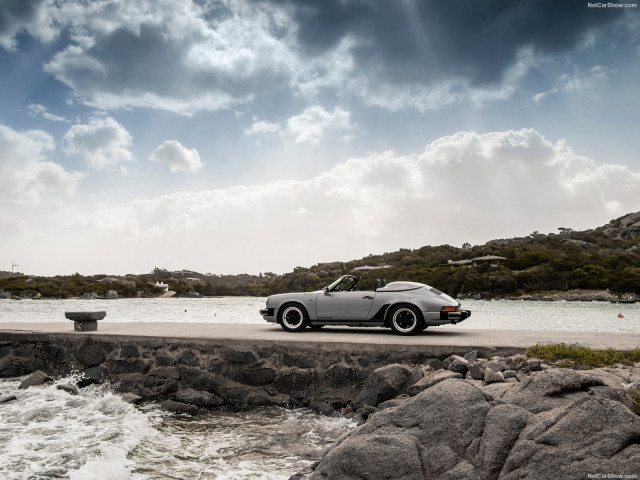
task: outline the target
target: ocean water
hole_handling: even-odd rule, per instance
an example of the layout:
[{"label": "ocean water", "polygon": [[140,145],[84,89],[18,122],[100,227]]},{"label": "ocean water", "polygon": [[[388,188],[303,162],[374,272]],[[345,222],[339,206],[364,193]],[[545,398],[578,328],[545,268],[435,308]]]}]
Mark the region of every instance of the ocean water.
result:
[{"label": "ocean water", "polygon": [[4,480],[43,480],[47,479],[94,480],[163,480],[167,479],[204,480],[283,480],[320,458],[322,454],[339,436],[355,427],[355,422],[346,419],[323,417],[305,409],[290,410],[272,407],[243,411],[219,409],[193,417],[166,412],[153,403],[138,407],[125,402],[117,395],[110,392],[108,386],[91,386],[81,390],[77,396],[58,389],[56,385],[74,382],[67,378],[50,385],[19,390],[20,379],[0,380],[0,395],[15,395],[17,400],[0,405],[0,477]]},{"label": "ocean water", "polygon": [[[265,306],[266,298],[254,297],[221,297],[196,299],[180,298],[99,300],[0,300],[0,322],[69,322],[64,316],[64,311],[103,310],[107,312],[106,322],[186,322],[264,324],[263,320],[258,311]],[[613,304],[606,302],[571,302],[565,301],[553,302],[464,300],[461,307],[472,310],[472,316],[458,328],[563,331],[581,331],[640,332],[640,303],[630,304]]]}]

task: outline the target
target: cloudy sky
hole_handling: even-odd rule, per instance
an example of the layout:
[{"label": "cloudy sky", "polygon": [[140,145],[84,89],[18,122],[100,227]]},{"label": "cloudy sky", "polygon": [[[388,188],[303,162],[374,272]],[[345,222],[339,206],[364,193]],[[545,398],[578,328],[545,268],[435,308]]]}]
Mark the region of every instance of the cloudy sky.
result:
[{"label": "cloudy sky", "polygon": [[585,230],[640,208],[639,122],[640,118],[640,8],[629,6],[596,8],[581,0],[400,0],[396,1],[364,0],[0,0],[0,270],[9,270],[14,260],[26,274],[146,273],[157,267],[216,273],[284,272],[303,266],[428,245],[481,244],[491,239],[554,232],[559,226]]}]

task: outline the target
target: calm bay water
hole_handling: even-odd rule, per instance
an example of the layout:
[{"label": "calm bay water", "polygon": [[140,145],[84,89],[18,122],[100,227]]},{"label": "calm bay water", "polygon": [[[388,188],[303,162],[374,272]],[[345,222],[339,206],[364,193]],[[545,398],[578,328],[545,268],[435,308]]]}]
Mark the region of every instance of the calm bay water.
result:
[{"label": "calm bay water", "polygon": [[[257,312],[264,307],[266,298],[252,297],[223,297],[194,299],[180,298],[97,300],[0,300],[0,322],[70,322],[64,318],[64,311],[103,310],[107,312],[106,322],[188,322],[258,324],[266,323]],[[472,311],[472,317],[461,324],[458,328],[570,331],[640,332],[640,303],[630,304],[613,304],[605,302],[542,302],[520,301],[484,301],[464,300],[462,306]],[[617,318],[620,313],[624,318]]]},{"label": "calm bay water", "polygon": [[[126,403],[106,386],[84,388],[78,396],[71,396],[52,385],[18,391],[19,379],[0,380],[0,395],[15,395],[18,400],[0,405],[0,478],[11,480],[61,478],[75,480],[125,480],[195,479],[206,480],[284,480],[321,456],[322,452],[341,435],[356,425],[352,421],[317,416],[311,411],[268,408],[247,411],[217,410],[191,418],[162,411],[154,404],[136,407]],[[0,322],[70,322],[64,318],[64,311],[107,310],[106,322],[195,322],[265,324],[257,311],[265,305],[265,298],[240,297],[193,299],[46,300],[0,300]],[[462,306],[473,311],[472,317],[456,328],[487,328],[528,330],[640,332],[640,304],[613,304],[601,302],[558,302],[480,301],[466,300]],[[74,379],[62,379],[56,383],[67,383]]]}]

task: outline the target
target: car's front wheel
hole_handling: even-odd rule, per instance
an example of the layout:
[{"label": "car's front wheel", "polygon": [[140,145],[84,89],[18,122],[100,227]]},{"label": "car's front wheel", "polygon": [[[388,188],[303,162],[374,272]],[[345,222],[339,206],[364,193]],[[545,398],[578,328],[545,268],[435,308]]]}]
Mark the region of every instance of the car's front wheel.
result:
[{"label": "car's front wheel", "polygon": [[423,323],[421,314],[416,308],[408,305],[402,305],[394,308],[390,313],[390,319],[389,323],[392,329],[396,334],[403,335],[414,335],[419,333],[423,328]]},{"label": "car's front wheel", "polygon": [[297,304],[286,304],[280,309],[278,321],[284,330],[290,332],[296,332],[304,330],[308,323],[308,316],[306,310],[301,306]]}]

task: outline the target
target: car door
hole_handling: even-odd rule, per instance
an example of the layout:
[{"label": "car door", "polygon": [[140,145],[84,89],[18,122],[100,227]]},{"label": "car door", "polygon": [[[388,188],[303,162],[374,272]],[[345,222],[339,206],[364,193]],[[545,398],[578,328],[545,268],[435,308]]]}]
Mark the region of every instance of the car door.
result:
[{"label": "car door", "polygon": [[316,300],[316,310],[318,319],[351,320],[362,320],[367,318],[374,299],[375,293],[371,291],[361,291],[343,292],[330,292],[320,293]]}]

